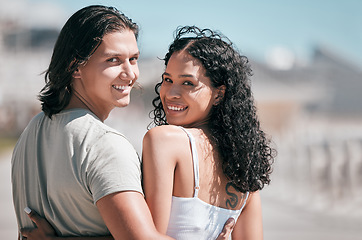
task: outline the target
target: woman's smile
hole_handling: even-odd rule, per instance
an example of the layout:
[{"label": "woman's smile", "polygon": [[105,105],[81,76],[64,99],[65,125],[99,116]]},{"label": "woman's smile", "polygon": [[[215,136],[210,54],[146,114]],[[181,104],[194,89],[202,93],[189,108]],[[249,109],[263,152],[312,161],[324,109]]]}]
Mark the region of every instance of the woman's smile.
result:
[{"label": "woman's smile", "polygon": [[186,111],[185,110],[189,107],[182,105],[168,104],[166,103],[167,104],[166,106],[169,111],[180,112]]}]

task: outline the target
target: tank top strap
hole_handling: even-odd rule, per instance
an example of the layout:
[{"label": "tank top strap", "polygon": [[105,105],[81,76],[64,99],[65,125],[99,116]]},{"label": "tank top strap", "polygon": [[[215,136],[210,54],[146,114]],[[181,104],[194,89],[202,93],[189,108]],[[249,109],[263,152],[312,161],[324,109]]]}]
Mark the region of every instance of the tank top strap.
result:
[{"label": "tank top strap", "polygon": [[194,196],[194,197],[198,197],[198,192],[200,188],[199,183],[199,162],[198,157],[195,140],[192,134],[190,133],[184,128],[180,126],[179,126],[187,135],[190,141],[191,149],[193,164],[195,181]]},{"label": "tank top strap", "polygon": [[246,196],[243,204],[240,210],[241,211],[242,211],[246,204],[247,200],[249,196],[249,192],[246,192]]}]

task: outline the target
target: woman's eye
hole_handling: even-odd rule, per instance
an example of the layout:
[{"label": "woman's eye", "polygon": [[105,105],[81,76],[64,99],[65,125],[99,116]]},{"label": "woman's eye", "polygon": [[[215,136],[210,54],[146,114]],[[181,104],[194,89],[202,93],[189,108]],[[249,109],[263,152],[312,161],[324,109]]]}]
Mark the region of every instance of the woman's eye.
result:
[{"label": "woman's eye", "polygon": [[169,78],[163,78],[163,82],[171,82],[173,81]]},{"label": "woman's eye", "polygon": [[182,84],[189,86],[193,86],[194,84],[190,81],[186,81]]}]

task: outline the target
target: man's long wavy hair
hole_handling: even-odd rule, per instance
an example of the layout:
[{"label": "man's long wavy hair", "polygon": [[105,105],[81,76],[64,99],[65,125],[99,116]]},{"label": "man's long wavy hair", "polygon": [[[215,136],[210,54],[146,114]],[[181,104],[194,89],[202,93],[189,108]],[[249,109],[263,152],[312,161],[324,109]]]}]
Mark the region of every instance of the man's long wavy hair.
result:
[{"label": "man's long wavy hair", "polygon": [[[220,103],[213,106],[211,110],[208,125],[211,141],[218,150],[219,156],[221,156],[223,172],[236,189],[244,193],[249,191],[253,192],[262,189],[264,185],[270,183],[271,166],[274,160],[275,150],[270,147],[270,142],[266,137],[265,133],[261,130],[255,107],[250,84],[250,78],[252,71],[247,57],[240,55],[238,51],[234,49],[231,42],[225,37],[209,29],[200,29],[194,26],[188,26],[177,29],[175,39],[171,45],[164,59],[166,67],[172,54],[181,51],[185,51],[193,57],[201,62],[206,71],[206,75],[211,81],[212,86],[216,88],[223,85],[226,87],[224,96]],[[154,125],[167,125],[167,120],[159,94],[162,81],[155,86],[157,97],[153,99],[154,110],[151,113]]]},{"label": "man's long wavy hair", "polygon": [[109,33],[117,31],[122,31],[126,29],[133,31],[137,40],[139,30],[138,25],[134,23],[130,19],[113,7],[109,7],[98,5],[93,5],[81,9],[72,15],[64,25],[59,35],[54,48],[53,53],[49,67],[45,72],[45,85],[38,97],[42,104],[42,109],[46,116],[50,118],[54,114],[58,113],[68,105],[72,94],[72,76],[79,66],[85,64],[101,43],[104,36]]}]

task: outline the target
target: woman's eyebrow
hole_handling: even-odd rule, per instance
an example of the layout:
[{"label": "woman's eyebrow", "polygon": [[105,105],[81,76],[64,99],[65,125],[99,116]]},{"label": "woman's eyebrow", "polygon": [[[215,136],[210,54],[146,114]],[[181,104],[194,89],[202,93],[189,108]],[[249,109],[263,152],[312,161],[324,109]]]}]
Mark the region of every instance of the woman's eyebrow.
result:
[{"label": "woman's eyebrow", "polygon": [[195,78],[195,76],[190,74],[182,74],[178,76],[181,78]]},{"label": "woman's eyebrow", "polygon": [[[177,76],[180,78],[195,78],[195,76],[191,74],[181,74]],[[165,71],[162,75],[162,76],[166,75],[167,76],[172,76],[172,75],[166,72]]]}]

